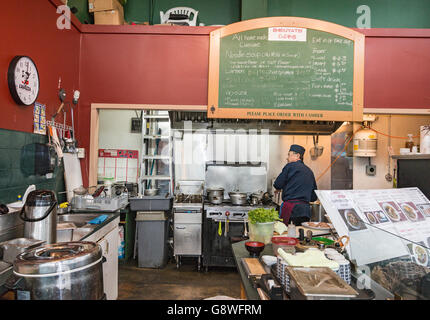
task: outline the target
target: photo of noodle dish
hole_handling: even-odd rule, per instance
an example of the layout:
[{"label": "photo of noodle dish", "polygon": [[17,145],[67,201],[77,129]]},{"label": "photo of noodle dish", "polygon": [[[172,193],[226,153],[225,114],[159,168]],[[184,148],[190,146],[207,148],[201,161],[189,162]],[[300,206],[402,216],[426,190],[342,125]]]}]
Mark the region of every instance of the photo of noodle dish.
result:
[{"label": "photo of noodle dish", "polygon": [[381,208],[385,211],[384,212],[389,219],[393,222],[405,221],[406,219],[402,211],[399,210],[397,206],[394,202],[382,202],[384,203],[380,203]]},{"label": "photo of noodle dish", "polygon": [[339,210],[341,216],[349,230],[350,231],[355,231],[367,229],[367,228],[363,222],[354,209],[350,208],[352,209],[345,209]]},{"label": "photo of noodle dish", "polygon": [[376,218],[372,212],[365,212],[366,217],[370,224],[377,224],[378,222]]},{"label": "photo of noodle dish", "polygon": [[409,220],[413,222],[425,219],[419,211],[412,202],[408,202],[406,203],[402,203],[400,206],[405,215]]}]

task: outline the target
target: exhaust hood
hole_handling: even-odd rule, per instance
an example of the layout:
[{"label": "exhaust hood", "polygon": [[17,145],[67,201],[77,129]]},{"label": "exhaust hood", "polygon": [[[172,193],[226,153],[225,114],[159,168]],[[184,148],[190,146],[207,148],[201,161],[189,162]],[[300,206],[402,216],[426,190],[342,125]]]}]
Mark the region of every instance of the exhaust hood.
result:
[{"label": "exhaust hood", "polygon": [[284,135],[330,135],[338,129],[343,123],[343,121],[326,121],[292,120],[262,120],[240,119],[217,119],[207,118],[207,112],[181,111],[169,111],[169,115],[172,127],[172,129],[182,131],[189,131],[188,126],[183,125],[188,121],[192,121],[192,126],[191,131],[204,129],[209,130],[229,129],[230,130],[268,130],[269,134]]}]

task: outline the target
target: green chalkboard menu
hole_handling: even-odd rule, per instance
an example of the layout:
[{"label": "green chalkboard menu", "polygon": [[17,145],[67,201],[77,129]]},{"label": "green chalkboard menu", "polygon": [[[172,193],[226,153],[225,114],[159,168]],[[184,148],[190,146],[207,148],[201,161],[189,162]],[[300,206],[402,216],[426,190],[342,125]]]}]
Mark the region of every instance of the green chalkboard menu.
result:
[{"label": "green chalkboard menu", "polygon": [[288,23],[280,17],[249,20],[241,27],[239,23],[228,26],[224,32],[218,29],[211,33],[211,50],[209,75],[208,116],[213,117],[271,119],[282,119],[360,121],[362,116],[362,53],[359,47],[363,47],[364,41],[357,46],[357,38],[362,40],[363,36],[352,30],[326,22],[310,19],[296,18]]}]

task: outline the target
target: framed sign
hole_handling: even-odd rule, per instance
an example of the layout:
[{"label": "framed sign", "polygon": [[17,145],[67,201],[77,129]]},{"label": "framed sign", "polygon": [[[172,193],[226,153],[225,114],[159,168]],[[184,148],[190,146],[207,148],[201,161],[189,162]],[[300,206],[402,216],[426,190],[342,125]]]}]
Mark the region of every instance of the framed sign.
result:
[{"label": "framed sign", "polygon": [[208,118],[214,118],[338,121],[362,121],[364,73],[364,35],[349,28],[324,21],[312,19],[291,17],[272,17],[244,21],[225,26],[210,33],[210,49],[208,93]]}]

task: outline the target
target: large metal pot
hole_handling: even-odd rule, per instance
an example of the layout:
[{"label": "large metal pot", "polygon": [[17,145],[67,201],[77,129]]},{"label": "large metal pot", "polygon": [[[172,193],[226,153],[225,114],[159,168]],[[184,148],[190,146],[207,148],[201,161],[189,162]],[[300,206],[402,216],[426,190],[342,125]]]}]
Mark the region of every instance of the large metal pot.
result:
[{"label": "large metal pot", "polygon": [[156,196],[158,194],[159,190],[158,188],[153,188],[155,189],[145,189],[144,191],[144,195],[147,196]]},{"label": "large metal pot", "polygon": [[247,193],[237,192],[229,192],[229,196],[233,205],[242,205],[247,204]]},{"label": "large metal pot", "polygon": [[102,263],[104,262],[101,247],[97,244],[93,242],[68,242],[46,245],[42,246],[23,253],[18,256],[14,262],[13,269],[14,275],[19,279],[17,287],[17,296],[19,300],[100,300],[104,298],[103,277]]},{"label": "large metal pot", "polygon": [[208,188],[207,191],[207,198],[208,198],[210,203],[213,204],[220,204],[223,202],[224,198],[224,188],[218,187],[220,188]]},{"label": "large metal pot", "polygon": [[24,229],[24,237],[26,238],[46,241],[46,243],[56,243],[57,211],[57,203],[55,194],[51,191],[47,190],[36,190],[29,193],[25,203],[20,212],[20,218],[25,222]]}]

